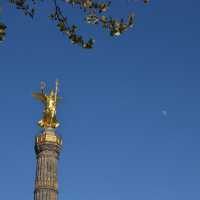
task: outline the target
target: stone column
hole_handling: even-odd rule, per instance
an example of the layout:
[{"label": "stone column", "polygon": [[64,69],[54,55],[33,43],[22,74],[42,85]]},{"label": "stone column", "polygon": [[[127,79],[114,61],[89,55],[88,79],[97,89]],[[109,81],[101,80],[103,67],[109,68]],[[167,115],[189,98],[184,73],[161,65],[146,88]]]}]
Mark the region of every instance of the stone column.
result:
[{"label": "stone column", "polygon": [[57,168],[57,164],[59,157],[62,141],[60,137],[55,133],[54,129],[48,129],[41,133],[40,135],[36,136],[35,143],[35,149],[37,161],[36,171],[35,186],[34,196],[34,200],[57,200],[58,198],[58,187]]}]

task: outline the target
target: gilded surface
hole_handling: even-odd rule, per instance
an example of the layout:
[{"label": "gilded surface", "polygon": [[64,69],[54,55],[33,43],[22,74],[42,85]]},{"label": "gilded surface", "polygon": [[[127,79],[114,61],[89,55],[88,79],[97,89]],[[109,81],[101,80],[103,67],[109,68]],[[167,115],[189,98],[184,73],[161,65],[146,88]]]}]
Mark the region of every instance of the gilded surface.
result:
[{"label": "gilded surface", "polygon": [[43,134],[38,136],[37,135],[36,140],[37,144],[42,144],[43,143],[50,142],[55,143],[59,145],[62,145],[62,141],[61,138],[56,135]]},{"label": "gilded surface", "polygon": [[34,93],[32,94],[36,99],[41,101],[44,105],[43,117],[39,122],[38,120],[38,125],[43,128],[56,128],[59,126],[59,122],[57,120],[56,115],[56,111],[58,100],[60,99],[58,96],[58,81],[56,81],[56,86],[55,91],[53,90],[52,89],[49,95],[48,95],[44,92],[45,86],[41,86],[41,92],[39,93]]}]

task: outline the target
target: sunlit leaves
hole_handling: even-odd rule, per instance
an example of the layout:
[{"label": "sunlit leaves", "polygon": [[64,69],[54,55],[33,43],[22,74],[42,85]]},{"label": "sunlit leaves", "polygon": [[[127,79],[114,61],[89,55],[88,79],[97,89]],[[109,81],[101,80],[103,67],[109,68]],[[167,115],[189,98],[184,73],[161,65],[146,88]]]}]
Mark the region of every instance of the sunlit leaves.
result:
[{"label": "sunlit leaves", "polygon": [[76,44],[82,47],[83,48],[87,49],[91,49],[93,47],[94,41],[93,39],[89,39],[86,43],[83,38],[83,37],[78,35],[77,33],[78,27],[75,25],[69,26],[67,20],[67,18],[63,16],[63,15],[59,7],[58,8],[56,4],[56,8],[54,12],[50,15],[50,19],[55,21],[57,24],[57,26],[62,33],[67,36],[69,40],[70,40],[72,44]]},{"label": "sunlit leaves", "polygon": [[94,14],[89,14],[91,15],[87,15],[85,18],[85,21],[89,24],[98,24],[99,20],[99,17],[98,16]]},{"label": "sunlit leaves", "polygon": [[92,0],[66,0],[66,2],[74,6],[77,5],[75,6],[79,6],[79,8],[84,10],[85,12],[88,11],[92,11],[90,10],[96,11],[100,12],[99,13],[107,11],[107,10],[109,7],[111,3],[111,1],[106,2],[108,3],[103,3],[95,2]]},{"label": "sunlit leaves", "polygon": [[[130,28],[134,27],[135,20],[133,15],[129,15],[127,21],[122,18],[118,20],[111,17],[107,17],[104,13],[109,9],[111,5],[111,1],[108,0],[100,3],[100,0],[52,0],[49,2],[47,2],[52,4],[53,10],[49,17],[53,21],[54,21],[59,31],[63,33],[71,42],[72,44],[76,44],[86,49],[90,49],[93,47],[94,41],[92,38],[87,41],[85,41],[83,37],[78,34],[78,27],[75,25],[70,25],[68,21],[68,17],[70,17],[65,14],[67,6],[66,8],[64,4],[68,4],[75,8],[79,8],[84,12],[85,16],[83,20],[88,24],[93,25],[99,25],[109,32],[111,36],[119,36]],[[25,15],[27,15],[33,18],[35,14],[35,8],[37,3],[43,0],[8,0],[11,4],[16,6],[16,8],[23,11]],[[6,26],[0,23],[0,41],[4,40],[5,34]],[[136,1],[145,3],[143,4],[148,4],[150,0],[127,0],[130,1]]]},{"label": "sunlit leaves", "polygon": [[3,41],[5,37],[6,33],[6,28],[7,28],[5,24],[1,23],[0,24],[0,41]]},{"label": "sunlit leaves", "polygon": [[127,30],[132,27],[133,27],[134,23],[134,19],[133,15],[129,15],[128,18],[128,20],[125,24],[124,19],[118,20],[114,19],[111,17],[107,18],[106,16],[97,17],[99,16],[93,14],[92,15],[88,15],[85,19],[89,24],[97,24],[101,23],[103,28],[108,29],[110,31],[110,35],[113,36],[118,36],[120,35]]}]

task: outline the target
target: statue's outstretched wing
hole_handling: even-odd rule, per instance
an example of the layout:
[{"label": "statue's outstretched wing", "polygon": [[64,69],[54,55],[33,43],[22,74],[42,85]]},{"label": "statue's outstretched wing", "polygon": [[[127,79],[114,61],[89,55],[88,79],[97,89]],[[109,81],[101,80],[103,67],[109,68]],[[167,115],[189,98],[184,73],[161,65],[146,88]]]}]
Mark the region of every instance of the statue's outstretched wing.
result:
[{"label": "statue's outstretched wing", "polygon": [[46,102],[46,98],[45,94],[41,93],[32,93],[32,96],[38,100],[42,101],[44,104]]}]

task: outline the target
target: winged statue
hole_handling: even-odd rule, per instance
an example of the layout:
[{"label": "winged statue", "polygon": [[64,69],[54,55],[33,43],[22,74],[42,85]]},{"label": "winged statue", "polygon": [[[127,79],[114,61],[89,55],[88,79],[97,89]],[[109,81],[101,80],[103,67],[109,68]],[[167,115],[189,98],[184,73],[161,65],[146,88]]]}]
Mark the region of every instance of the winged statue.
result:
[{"label": "winged statue", "polygon": [[56,128],[60,125],[58,121],[57,122],[56,113],[57,104],[60,99],[60,98],[58,95],[58,89],[59,83],[57,79],[56,84],[55,92],[54,90],[51,90],[48,96],[44,91],[45,87],[45,83],[42,83],[41,88],[41,92],[37,93],[32,93],[32,96],[43,103],[44,104],[43,117],[39,122],[38,120],[38,125],[43,128]]}]

